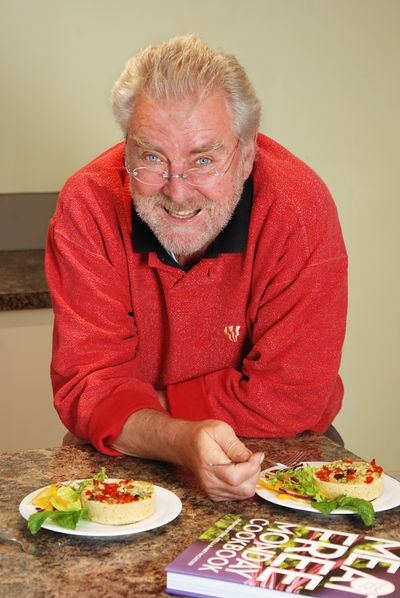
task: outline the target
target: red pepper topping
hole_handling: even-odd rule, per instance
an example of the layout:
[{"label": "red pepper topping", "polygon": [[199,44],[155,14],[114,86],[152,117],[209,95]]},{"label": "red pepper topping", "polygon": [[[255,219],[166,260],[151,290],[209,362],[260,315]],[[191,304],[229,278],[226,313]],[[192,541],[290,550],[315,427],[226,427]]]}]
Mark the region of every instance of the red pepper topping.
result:
[{"label": "red pepper topping", "polygon": [[379,477],[383,473],[383,469],[381,466],[377,465],[375,459],[372,459],[370,463],[364,468],[357,473],[357,468],[348,466],[355,462],[349,458],[338,462],[333,468],[323,465],[320,469],[315,472],[316,477],[322,481],[327,482],[331,480],[335,480],[341,482],[352,482],[357,479],[357,474],[364,476],[364,482],[369,484],[373,482],[375,478]]},{"label": "red pepper topping", "polygon": [[330,471],[324,468],[322,468],[316,472],[316,476],[322,481],[328,481],[329,479]]},{"label": "red pepper topping", "polygon": [[383,472],[383,468],[381,466],[377,465],[375,459],[372,459],[371,462],[370,462],[373,469],[375,471],[379,473],[381,473]]},{"label": "red pepper topping", "polygon": [[95,500],[101,502],[106,502],[114,504],[124,504],[134,502],[139,500],[139,496],[135,495],[132,491],[134,491],[134,484],[133,480],[123,480],[119,483],[113,482],[99,482],[95,479],[93,488],[86,491],[86,495],[89,500]]}]

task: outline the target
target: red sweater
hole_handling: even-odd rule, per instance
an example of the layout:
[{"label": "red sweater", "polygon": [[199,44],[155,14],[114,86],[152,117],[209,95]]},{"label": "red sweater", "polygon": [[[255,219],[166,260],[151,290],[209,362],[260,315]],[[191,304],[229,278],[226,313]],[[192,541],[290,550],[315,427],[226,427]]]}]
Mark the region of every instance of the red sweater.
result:
[{"label": "red sweater", "polygon": [[254,437],[286,437],[308,429],[324,433],[342,406],[343,387],[338,374],[345,329],[347,301],[347,258],[336,210],[326,186],[312,170],[277,143],[260,134],[258,154],[253,172],[254,193],[246,250],[242,253],[222,253],[212,259],[204,258],[187,272],[163,263],[155,252],[137,254],[132,247],[132,226],[129,181],[123,166],[123,143],[112,148],[71,177],[62,190],[49,231],[46,259],[47,276],[55,315],[53,354],[51,373],[57,410],[65,426],[80,438],[87,439],[103,453],[118,454],[107,445],[117,437],[128,416],[140,408],[162,409],[154,389],[167,389],[171,416],[191,420],[214,418],[228,422],[238,435]]}]

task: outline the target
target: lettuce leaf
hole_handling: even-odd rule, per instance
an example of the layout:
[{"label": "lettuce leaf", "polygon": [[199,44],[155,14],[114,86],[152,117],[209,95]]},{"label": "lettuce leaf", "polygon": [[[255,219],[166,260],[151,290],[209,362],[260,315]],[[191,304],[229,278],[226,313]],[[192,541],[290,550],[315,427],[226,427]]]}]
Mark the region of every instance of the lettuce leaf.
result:
[{"label": "lettuce leaf", "polygon": [[42,511],[31,515],[28,520],[28,528],[32,534],[38,533],[45,521],[50,520],[54,522],[61,527],[69,529],[76,529],[76,526],[79,519],[89,520],[88,511],[86,508],[73,511]]},{"label": "lettuce leaf", "polygon": [[349,497],[342,495],[330,500],[326,500],[312,504],[313,507],[324,514],[328,514],[337,509],[342,508],[351,510],[355,512],[359,515],[366,526],[371,526],[375,519],[375,511],[373,505],[369,501],[362,499]]}]

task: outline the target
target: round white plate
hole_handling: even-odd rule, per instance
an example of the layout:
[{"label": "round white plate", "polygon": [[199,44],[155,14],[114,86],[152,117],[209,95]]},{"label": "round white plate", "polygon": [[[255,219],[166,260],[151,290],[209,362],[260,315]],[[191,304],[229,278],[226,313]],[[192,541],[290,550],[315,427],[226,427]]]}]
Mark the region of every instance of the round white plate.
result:
[{"label": "round white plate", "polygon": [[[149,517],[136,523],[125,525],[105,525],[91,521],[79,520],[75,529],[69,529],[61,527],[50,521],[43,523],[42,528],[60,533],[83,536],[97,536],[104,537],[129,535],[151,530],[166,524],[176,518],[181,511],[182,507],[181,501],[175,493],[159,486],[154,486],[156,507],[154,513]],[[31,502],[34,496],[45,488],[45,486],[31,493],[24,498],[19,505],[20,514],[27,520],[32,514],[37,512],[35,507]]]},{"label": "round white plate", "polygon": [[[383,494],[372,502],[375,512],[378,512],[390,509],[400,505],[400,482],[389,476],[384,473],[384,490]],[[257,487],[256,494],[262,498],[277,505],[286,507],[315,513],[318,512],[311,504],[294,500],[279,497],[283,496],[271,490]],[[353,514],[355,512],[347,509],[337,509],[330,514]],[[304,464],[308,464],[314,467],[320,466],[328,462],[304,462]],[[264,471],[271,471],[279,468],[273,467]]]}]

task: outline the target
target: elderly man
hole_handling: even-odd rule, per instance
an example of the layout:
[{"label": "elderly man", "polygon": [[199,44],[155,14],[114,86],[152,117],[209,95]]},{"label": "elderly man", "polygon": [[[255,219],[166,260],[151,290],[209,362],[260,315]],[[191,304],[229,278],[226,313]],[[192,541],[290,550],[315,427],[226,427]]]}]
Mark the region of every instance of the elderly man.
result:
[{"label": "elderly man", "polygon": [[[91,442],[99,451],[113,455],[121,453],[171,461],[192,469],[211,498],[218,500],[249,497],[254,493],[263,455],[252,453],[238,437],[287,437],[309,429],[325,434],[340,408],[344,389],[338,374],[345,328],[347,257],[334,204],[325,185],[306,165],[273,140],[258,133],[261,107],[248,77],[234,56],[213,51],[196,36],[186,36],[146,49],[129,61],[113,90],[113,110],[126,138],[72,176],[62,190],[49,233],[47,249],[47,273],[55,315],[52,375],[56,407],[64,424],[75,437]],[[233,460],[234,466],[214,467]]]}]

